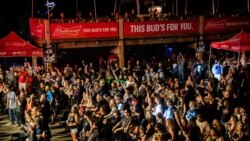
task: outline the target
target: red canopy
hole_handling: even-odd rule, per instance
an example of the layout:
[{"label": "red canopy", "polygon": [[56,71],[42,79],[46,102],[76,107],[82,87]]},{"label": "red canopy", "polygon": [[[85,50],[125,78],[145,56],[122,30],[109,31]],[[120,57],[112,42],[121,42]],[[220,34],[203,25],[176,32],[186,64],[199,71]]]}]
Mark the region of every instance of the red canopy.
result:
[{"label": "red canopy", "polygon": [[36,47],[27,42],[16,34],[15,32],[12,32],[0,40],[0,57],[31,57],[33,56],[42,57],[43,55],[42,49]]},{"label": "red canopy", "polygon": [[250,34],[246,33],[248,32],[241,31],[240,33],[229,39],[221,42],[212,42],[211,44],[211,48],[213,48],[232,51],[238,52],[241,52],[250,51]]}]

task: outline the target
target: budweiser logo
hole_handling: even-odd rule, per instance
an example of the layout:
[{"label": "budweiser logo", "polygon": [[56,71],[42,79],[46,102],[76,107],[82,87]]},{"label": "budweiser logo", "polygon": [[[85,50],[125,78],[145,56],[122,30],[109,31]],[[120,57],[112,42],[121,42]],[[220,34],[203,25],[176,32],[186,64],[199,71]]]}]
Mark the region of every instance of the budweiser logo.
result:
[{"label": "budweiser logo", "polygon": [[26,53],[26,51],[16,51],[12,52],[12,55],[25,55]]},{"label": "budweiser logo", "polygon": [[227,44],[221,44],[221,48],[224,48],[225,49],[229,47]]},{"label": "budweiser logo", "polygon": [[31,34],[33,36],[35,36],[42,37],[43,29],[44,29],[44,25],[42,24],[39,25],[32,29]]},{"label": "budweiser logo", "polygon": [[226,22],[226,20],[221,20],[219,21],[208,21],[206,25],[205,24],[205,29],[223,29],[224,26]]},{"label": "budweiser logo", "polygon": [[40,51],[33,51],[32,54],[35,55],[41,55],[44,54]]},{"label": "budweiser logo", "polygon": [[23,47],[27,44],[24,42],[7,42],[3,45],[6,46],[14,46],[19,47]]},{"label": "budweiser logo", "polygon": [[53,34],[53,36],[65,35],[76,36],[77,36],[82,26],[80,25],[78,26],[76,26],[67,28],[59,26],[57,26]]},{"label": "budweiser logo", "polygon": [[7,54],[5,51],[4,52],[0,52],[0,56],[3,56]]},{"label": "budweiser logo", "polygon": [[230,49],[235,50],[239,50],[240,47],[238,45],[236,46],[232,46],[232,48]]}]

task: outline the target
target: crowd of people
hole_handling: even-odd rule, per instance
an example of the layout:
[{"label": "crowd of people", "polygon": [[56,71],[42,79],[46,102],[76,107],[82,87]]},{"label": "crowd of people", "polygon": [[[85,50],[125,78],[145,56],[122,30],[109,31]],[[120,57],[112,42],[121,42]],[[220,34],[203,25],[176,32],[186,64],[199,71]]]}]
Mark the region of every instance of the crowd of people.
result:
[{"label": "crowd of people", "polygon": [[202,60],[192,61],[180,53],[176,60],[158,60],[154,57],[150,61],[143,63],[139,60],[128,60],[125,68],[120,68],[118,62],[103,61],[97,66],[90,62],[82,61],[81,65],[75,65],[67,64],[62,68],[54,66],[47,68],[43,66],[31,66],[27,61],[19,68],[15,68],[11,67],[5,70],[2,69],[3,74],[0,82],[1,104],[2,111],[7,110],[10,124],[15,124],[27,132],[30,141],[36,141],[49,140],[53,135],[50,130],[49,125],[59,121],[65,121],[65,131],[70,132],[73,141],[101,141],[99,140],[141,141],[245,141],[249,140],[250,132],[249,114],[247,100],[247,89],[249,85],[248,71],[246,67],[239,64],[234,64],[228,59],[216,59],[212,68]]}]

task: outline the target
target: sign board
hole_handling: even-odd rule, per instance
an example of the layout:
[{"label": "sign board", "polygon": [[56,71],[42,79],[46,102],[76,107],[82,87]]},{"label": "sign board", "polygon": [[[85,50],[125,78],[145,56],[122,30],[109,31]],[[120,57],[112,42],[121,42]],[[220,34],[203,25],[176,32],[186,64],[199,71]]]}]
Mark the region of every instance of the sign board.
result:
[{"label": "sign board", "polygon": [[243,29],[250,29],[250,17],[227,17],[223,18],[205,18],[204,21],[204,32],[207,33],[217,33],[226,32],[235,31],[239,31]]},{"label": "sign board", "polygon": [[118,37],[118,22],[102,22],[98,23],[54,23],[50,24],[51,38],[52,39],[72,39],[81,38],[85,39],[94,38],[105,38]]},{"label": "sign board", "polygon": [[205,44],[204,37],[203,35],[199,35],[197,38],[197,43],[196,52],[204,52],[206,48]]},{"label": "sign board", "polygon": [[43,46],[43,62],[46,63],[56,63],[57,61],[56,46],[56,44],[54,43],[44,43]]},{"label": "sign board", "polygon": [[31,37],[33,37],[43,39],[45,38],[45,27],[44,20],[40,19],[31,18],[29,19],[30,29],[30,33]]},{"label": "sign board", "polygon": [[199,33],[199,20],[170,20],[166,21],[156,21],[136,22],[124,22],[124,37],[131,37],[158,36],[168,36],[186,34],[195,34]]}]

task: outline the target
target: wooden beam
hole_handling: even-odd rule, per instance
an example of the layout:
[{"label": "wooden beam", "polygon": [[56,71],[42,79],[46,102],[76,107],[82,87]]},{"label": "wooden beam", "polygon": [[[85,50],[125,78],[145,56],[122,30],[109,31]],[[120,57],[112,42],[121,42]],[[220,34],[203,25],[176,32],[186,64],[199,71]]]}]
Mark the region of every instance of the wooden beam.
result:
[{"label": "wooden beam", "polygon": [[158,44],[173,43],[188,42],[192,42],[196,41],[196,36],[191,36],[189,37],[169,37],[153,38],[143,38],[133,39],[125,40],[124,42],[125,46],[136,45],[141,45],[154,44]]},{"label": "wooden beam", "polygon": [[57,45],[58,49],[66,49],[81,48],[90,48],[101,47],[105,47],[118,46],[119,42],[118,40],[116,41],[105,41],[95,40],[97,41],[85,42],[57,42]]}]

